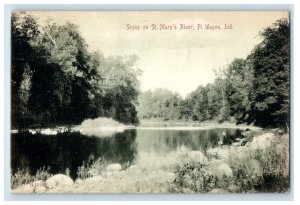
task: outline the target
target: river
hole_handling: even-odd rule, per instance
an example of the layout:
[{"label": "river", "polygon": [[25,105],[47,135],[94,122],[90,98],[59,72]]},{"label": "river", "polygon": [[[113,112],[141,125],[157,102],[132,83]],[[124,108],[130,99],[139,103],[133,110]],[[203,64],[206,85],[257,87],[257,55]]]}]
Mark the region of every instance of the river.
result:
[{"label": "river", "polygon": [[91,164],[101,157],[102,161],[107,164],[118,163],[125,167],[133,164],[146,163],[150,156],[156,160],[163,160],[165,156],[179,149],[183,149],[200,151],[205,154],[207,149],[216,147],[222,136],[223,131],[227,130],[227,137],[233,139],[241,136],[241,130],[237,129],[226,129],[222,128],[208,129],[196,129],[192,127],[183,129],[168,127],[139,127],[131,129],[126,129],[122,132],[115,133],[110,136],[101,136],[101,134],[96,136],[88,136],[79,132],[69,132],[59,133],[55,135],[35,134],[24,132],[15,133],[11,135],[11,166],[13,174],[19,169],[27,172],[33,175],[40,167],[50,167],[51,174],[64,173],[69,169],[70,175],[75,180],[77,176],[77,169],[84,164]]}]

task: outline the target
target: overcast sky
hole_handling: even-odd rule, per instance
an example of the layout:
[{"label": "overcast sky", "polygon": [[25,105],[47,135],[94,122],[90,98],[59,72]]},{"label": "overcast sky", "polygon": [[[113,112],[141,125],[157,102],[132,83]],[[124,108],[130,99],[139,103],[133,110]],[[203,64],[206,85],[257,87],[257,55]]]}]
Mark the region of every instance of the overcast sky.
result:
[{"label": "overcast sky", "polygon": [[[284,17],[288,19],[288,13],[281,11],[262,11],[258,12],[250,11],[221,11],[170,12],[163,11],[159,12],[154,11],[140,12],[93,12],[89,11],[81,12],[48,12],[30,12],[40,19],[41,24],[45,23],[47,18],[51,17],[53,21],[62,24],[68,20],[78,25],[83,36],[88,44],[91,51],[100,50],[105,56],[114,55],[127,55],[136,54],[139,58],[137,66],[144,72],[140,78],[142,91],[158,88],[165,88],[178,92],[184,96],[195,89],[200,85],[205,85],[214,81],[215,76],[213,70],[226,67],[234,58],[245,58],[251,51],[261,40],[258,34],[264,28],[268,27],[277,20]],[[160,24],[176,26],[177,30],[160,30]],[[205,30],[205,24],[216,25],[221,26],[220,30]],[[180,24],[193,25],[194,30],[180,30]],[[135,26],[139,26],[140,30],[127,30],[128,25]],[[232,25],[232,29],[223,30],[225,24]],[[157,25],[158,30],[151,30],[151,24]],[[198,24],[202,24],[203,29],[198,28]],[[143,30],[143,26],[149,26],[147,30]]]}]

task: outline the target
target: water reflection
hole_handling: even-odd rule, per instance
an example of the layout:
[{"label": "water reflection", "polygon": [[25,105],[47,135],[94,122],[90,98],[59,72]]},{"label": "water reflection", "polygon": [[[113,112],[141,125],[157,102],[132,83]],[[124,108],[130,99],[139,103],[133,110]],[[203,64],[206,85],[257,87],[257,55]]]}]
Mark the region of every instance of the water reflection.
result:
[{"label": "water reflection", "polygon": [[[168,130],[170,129],[162,130],[160,129],[156,130],[152,130],[142,129],[137,131],[137,136],[136,140],[138,145],[138,153],[142,151],[145,152],[154,152],[158,154],[164,154],[177,149],[182,146],[183,146],[189,150],[196,150],[205,153],[207,149],[217,146],[219,141],[222,136],[223,129],[198,130]],[[241,131],[236,129],[224,129],[228,132],[226,139],[229,138],[234,139],[241,136]]]},{"label": "water reflection", "polygon": [[[76,178],[77,168],[85,162],[92,163],[100,157],[109,163],[119,163],[123,165],[129,165],[136,162],[135,158],[146,161],[148,159],[143,157],[145,153],[155,155],[158,159],[174,151],[183,146],[189,150],[198,150],[205,153],[207,149],[217,146],[217,144],[222,135],[223,129],[199,130],[164,130],[130,129],[120,133],[116,133],[111,137],[92,137],[83,135],[79,133],[60,133],[55,136],[51,135],[45,135],[37,134],[33,135],[27,132],[24,133],[12,134],[11,141],[11,165],[13,173],[18,169],[27,170],[30,174],[34,174],[41,167],[46,166],[50,166],[50,170],[53,174],[60,173],[64,173],[66,169],[70,169],[70,177]],[[232,129],[226,129],[228,134],[232,138],[240,137],[240,130]]]},{"label": "water reflection", "polygon": [[64,133],[53,136],[42,135],[40,134],[33,135],[29,133],[23,133],[13,134],[11,138],[11,168],[14,173],[18,168],[27,170],[30,174],[34,174],[39,168],[45,166],[45,167],[49,166],[52,173],[64,173],[66,169],[70,169],[70,176],[75,179],[76,177],[77,168],[83,164],[84,162],[90,164],[100,157],[105,161],[112,163],[132,163],[133,160],[136,154],[136,145],[135,141],[136,135],[136,130],[130,130],[129,132],[117,133],[112,137],[108,138],[90,137],[85,136],[79,133]]}]

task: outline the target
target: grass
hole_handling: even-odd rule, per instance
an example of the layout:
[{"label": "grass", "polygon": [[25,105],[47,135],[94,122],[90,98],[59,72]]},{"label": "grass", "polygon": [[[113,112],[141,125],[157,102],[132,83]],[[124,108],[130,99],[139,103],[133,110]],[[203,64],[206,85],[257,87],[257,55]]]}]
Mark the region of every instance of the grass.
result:
[{"label": "grass", "polygon": [[220,189],[225,192],[242,193],[257,193],[255,192],[277,193],[288,192],[290,183],[289,180],[289,138],[287,134],[283,136],[276,135],[270,146],[265,149],[259,150],[255,150],[248,147],[242,147],[238,150],[232,149],[229,152],[229,157],[227,162],[232,171],[232,176],[227,176],[217,177],[212,174],[211,161],[205,163],[193,162],[193,161],[178,165],[175,172],[176,178],[170,190],[172,192],[186,192],[190,193],[197,192],[204,193],[212,191],[214,189]]},{"label": "grass", "polygon": [[[163,156],[159,156],[153,153],[140,153],[134,161],[135,166],[128,168],[128,165],[122,165],[123,170],[112,175],[106,174],[106,169],[108,162],[100,158],[92,164],[84,163],[78,169],[77,173],[78,179],[83,180],[83,183],[72,188],[71,192],[91,192],[140,193],[207,193],[216,190],[232,193],[281,193],[288,192],[290,184],[289,176],[289,134],[282,135],[276,133],[275,138],[271,141],[271,145],[264,149],[254,149],[249,146],[241,146],[237,147],[229,146],[224,147],[228,153],[228,157],[221,162],[231,168],[232,174],[220,176],[215,174],[215,164],[218,160],[211,158],[207,158],[199,152],[190,151],[182,147]],[[45,180],[51,176],[49,167],[47,168],[43,167],[36,172],[34,176],[29,175],[27,172],[19,170],[11,176],[11,185],[12,189],[24,184],[40,180]],[[98,181],[88,181],[85,184],[84,181],[95,176],[101,176]]]},{"label": "grass", "polygon": [[50,174],[50,167],[44,168],[46,167],[41,167],[43,168],[38,169],[35,175],[30,175],[27,171],[19,169],[13,174],[11,172],[10,181],[11,189],[14,189],[22,185],[27,184],[40,180],[46,180],[52,176],[52,174]]},{"label": "grass", "polygon": [[88,163],[84,162],[83,162],[82,166],[78,167],[77,170],[77,178],[80,179],[84,180],[91,177],[99,175],[104,172],[108,163],[108,162],[104,160],[101,158],[100,158],[96,160],[96,161],[89,165]]},{"label": "grass", "polygon": [[232,153],[229,162],[234,174],[234,179],[235,184],[239,186],[239,192],[287,192],[289,189],[289,137],[286,133],[286,135],[282,136],[277,135],[272,141],[270,146],[264,149],[254,150],[246,147],[244,152]]}]

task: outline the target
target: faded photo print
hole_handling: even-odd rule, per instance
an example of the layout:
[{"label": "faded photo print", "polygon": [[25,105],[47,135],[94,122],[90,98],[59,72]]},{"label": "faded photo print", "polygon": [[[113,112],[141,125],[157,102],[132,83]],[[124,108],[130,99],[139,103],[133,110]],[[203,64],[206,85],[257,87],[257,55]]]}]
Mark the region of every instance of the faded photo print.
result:
[{"label": "faded photo print", "polygon": [[11,84],[10,177],[10,188],[12,193],[44,194],[51,193],[186,193],[219,194],[252,193],[288,193],[290,189],[290,20],[289,11],[271,11],[15,11],[11,13],[11,58],[10,62]]}]

